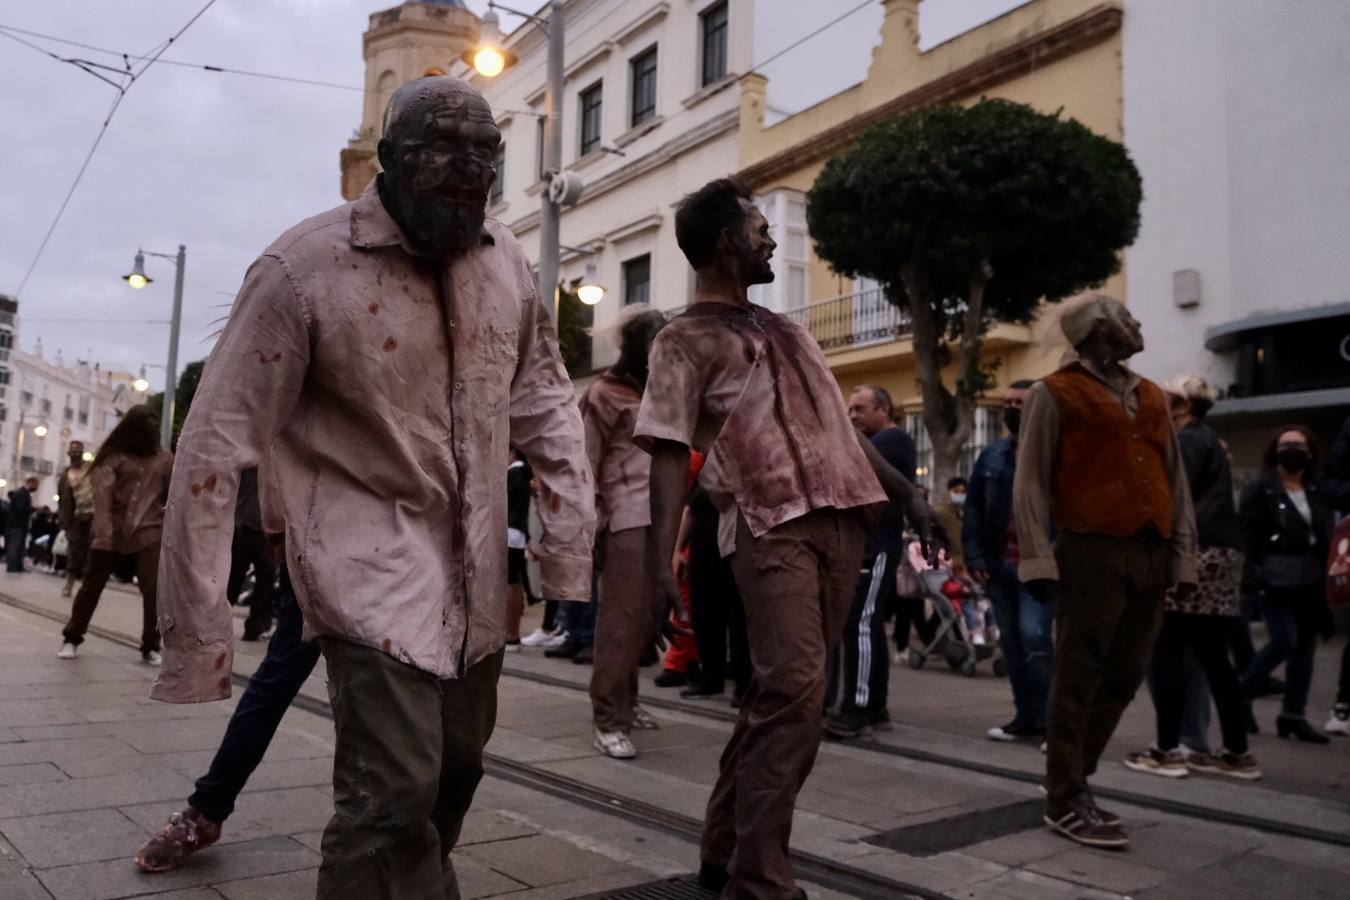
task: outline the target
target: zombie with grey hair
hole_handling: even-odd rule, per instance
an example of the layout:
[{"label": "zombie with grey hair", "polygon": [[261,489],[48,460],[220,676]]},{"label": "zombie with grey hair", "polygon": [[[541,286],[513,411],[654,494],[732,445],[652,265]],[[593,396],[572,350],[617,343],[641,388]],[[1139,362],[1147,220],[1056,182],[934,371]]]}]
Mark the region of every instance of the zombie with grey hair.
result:
[{"label": "zombie with grey hair", "polygon": [[[1019,577],[1035,600],[1056,605],[1056,663],[1050,686],[1047,722],[1046,825],[1072,840],[1091,847],[1120,848],[1129,843],[1119,817],[1098,807],[1087,784],[1105,747],[1143,679],[1169,587],[1178,603],[1185,603],[1195,591],[1194,520],[1185,469],[1163,390],[1130,370],[1124,362],[1144,349],[1140,325],[1117,299],[1093,294],[1062,317],[1062,329],[1078,358],[1029,388],[1024,401],[1012,497],[1020,554]],[[1052,522],[1059,532],[1052,544]]]},{"label": "zombie with grey hair", "polygon": [[239,474],[269,453],[285,524],[286,558],[308,637],[317,637],[325,658],[335,721],[334,814],[323,836],[318,897],[402,898],[459,895],[449,857],[482,773],[482,750],[495,724],[496,690],[505,641],[506,497],[500,485],[511,445],[528,456],[542,485],[540,554],[545,594],[564,600],[590,597],[594,493],[579,413],[529,262],[506,227],[484,216],[500,135],[487,102],[462,79],[430,76],[403,85],[391,97],[377,154],[384,170],[357,200],[302,222],[281,236],[250,268],[229,320],[209,359],[181,440],[168,502],[160,585],[164,664],[152,696],[170,702],[205,702],[230,696],[233,648],[230,610],[224,595]]}]

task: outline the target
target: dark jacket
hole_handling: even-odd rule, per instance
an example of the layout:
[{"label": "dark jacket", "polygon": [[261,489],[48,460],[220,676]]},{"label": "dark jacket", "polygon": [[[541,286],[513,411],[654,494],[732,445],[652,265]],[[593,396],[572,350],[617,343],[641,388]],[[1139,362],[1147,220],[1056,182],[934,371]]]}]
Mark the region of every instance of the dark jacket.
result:
[{"label": "dark jacket", "polygon": [[1217,434],[1203,421],[1193,420],[1178,433],[1179,447],[1191,492],[1195,513],[1198,546],[1241,549],[1243,545],[1242,533],[1234,503],[1231,470],[1227,455]]},{"label": "dark jacket", "polygon": [[16,490],[9,492],[9,505],[7,521],[7,527],[27,529],[29,522],[34,510],[30,493],[26,487],[21,487]]},{"label": "dark jacket", "polygon": [[508,495],[507,518],[508,527],[529,535],[528,515],[532,492],[531,486],[532,472],[528,464],[524,464],[507,468],[507,491]]},{"label": "dark jacket", "polygon": [[1249,575],[1262,587],[1284,588],[1292,585],[1277,583],[1287,577],[1284,573],[1297,570],[1308,573],[1302,580],[1312,585],[1324,578],[1332,525],[1332,509],[1315,485],[1305,488],[1312,515],[1312,524],[1305,521],[1283,488],[1278,472],[1271,469],[1247,485],[1240,500],[1239,513],[1243,544]]},{"label": "dark jacket", "polygon": [[[872,443],[884,459],[912,483],[916,482],[917,448],[913,438],[902,428],[896,426],[883,429],[871,438]],[[886,552],[891,564],[898,564],[903,546],[904,517],[902,512],[893,504],[888,504],[868,538],[866,545],[866,559],[873,560],[879,552]]]},{"label": "dark jacket", "polygon": [[1324,468],[1324,473],[1318,484],[1320,490],[1332,508],[1343,514],[1350,514],[1350,417],[1347,417],[1333,443]]},{"label": "dark jacket", "polygon": [[987,446],[978,457],[970,477],[960,536],[967,568],[987,571],[1003,562],[1012,510],[1012,494],[1017,450],[1009,436]]}]

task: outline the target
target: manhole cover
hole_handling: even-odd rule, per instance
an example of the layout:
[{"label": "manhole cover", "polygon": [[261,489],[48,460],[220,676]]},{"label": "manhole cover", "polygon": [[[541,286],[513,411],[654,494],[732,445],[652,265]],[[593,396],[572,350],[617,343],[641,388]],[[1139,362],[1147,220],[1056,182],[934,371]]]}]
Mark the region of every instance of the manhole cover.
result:
[{"label": "manhole cover", "polygon": [[612,891],[593,894],[581,900],[716,900],[720,895],[699,886],[696,876],[691,874],[642,884]]},{"label": "manhole cover", "polygon": [[1038,800],[1030,800],[988,809],[975,811],[947,818],[903,827],[864,838],[865,842],[913,856],[929,856],[1041,826],[1045,802]]}]

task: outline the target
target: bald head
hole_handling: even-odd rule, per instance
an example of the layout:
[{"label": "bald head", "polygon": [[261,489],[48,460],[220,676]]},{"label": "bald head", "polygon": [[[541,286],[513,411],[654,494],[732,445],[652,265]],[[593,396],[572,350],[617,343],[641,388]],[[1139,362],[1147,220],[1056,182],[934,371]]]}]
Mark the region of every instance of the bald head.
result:
[{"label": "bald head", "polygon": [[445,76],[419,78],[396,89],[384,114],[384,132],[377,149],[383,171],[380,177],[380,197],[417,254],[435,258],[452,258],[475,247],[483,224],[488,193],[497,176],[493,161],[501,140],[490,107],[477,90],[461,79]]}]

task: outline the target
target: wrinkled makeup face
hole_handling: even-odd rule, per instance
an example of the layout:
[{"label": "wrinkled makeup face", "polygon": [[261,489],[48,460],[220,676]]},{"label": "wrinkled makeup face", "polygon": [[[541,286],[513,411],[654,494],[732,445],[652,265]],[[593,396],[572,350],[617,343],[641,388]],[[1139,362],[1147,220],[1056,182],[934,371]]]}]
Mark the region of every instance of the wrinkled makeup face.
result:
[{"label": "wrinkled makeup face", "polygon": [[390,165],[386,165],[386,184],[398,209],[398,218],[410,241],[428,255],[440,258],[457,256],[476,245],[484,221],[488,194],[497,176],[494,160],[501,138],[486,101],[474,95],[444,92],[425,103],[419,103],[389,129]]},{"label": "wrinkled makeup face", "polygon": [[1115,303],[1107,320],[1108,330],[1113,346],[1121,350],[1123,358],[1142,352],[1144,345],[1141,326],[1123,304]]},{"label": "wrinkled makeup face", "polygon": [[770,227],[768,221],[759,209],[746,201],[741,202],[748,208],[744,224],[744,233],[736,243],[741,268],[746,274],[746,284],[750,285],[773,282],[775,276],[771,263],[772,257],[777,245],[770,235]]}]

